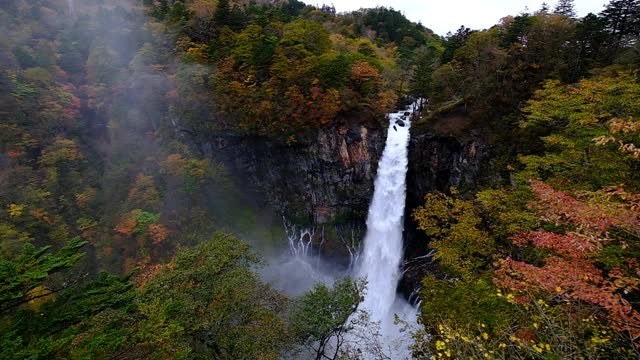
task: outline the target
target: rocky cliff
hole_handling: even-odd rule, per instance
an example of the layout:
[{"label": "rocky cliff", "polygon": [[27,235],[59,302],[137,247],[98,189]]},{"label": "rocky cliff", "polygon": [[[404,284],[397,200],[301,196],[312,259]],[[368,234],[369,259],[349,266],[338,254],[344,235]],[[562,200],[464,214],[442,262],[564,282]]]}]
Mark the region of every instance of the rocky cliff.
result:
[{"label": "rocky cliff", "polygon": [[473,122],[462,113],[446,115],[432,121],[428,124],[414,127],[409,147],[409,166],[407,176],[407,200],[405,216],[405,271],[399,288],[408,296],[419,286],[422,278],[428,273],[439,273],[439,268],[429,258],[428,238],[424,232],[417,229],[411,215],[413,209],[424,204],[424,198],[427,193],[437,191],[447,193],[452,186],[458,188],[463,196],[470,194],[480,187],[494,184],[500,181],[493,162],[492,149],[485,141],[480,130],[474,128]]},{"label": "rocky cliff", "polygon": [[[377,165],[385,145],[386,129],[385,122],[365,113],[342,118],[335,126],[324,128],[303,142],[288,145],[261,138],[238,137],[234,138],[215,138],[210,141],[212,155],[224,161],[241,180],[245,188],[253,193],[253,197],[282,215],[298,228],[309,227],[316,247],[322,243],[321,254],[347,261],[350,254],[357,250],[356,241],[363,238],[367,213],[372,194]],[[418,286],[421,278],[428,272],[437,271],[437,266],[428,259],[428,239],[424,233],[417,230],[411,218],[411,210],[421,205],[426,194],[433,191],[448,191],[453,185],[463,192],[475,189],[483,182],[492,181],[491,150],[468,118],[460,115],[448,115],[426,124],[414,126],[409,147],[409,167],[407,177],[407,201],[405,218],[406,270],[400,288],[408,295]]]},{"label": "rocky cliff", "polygon": [[215,138],[210,141],[212,154],[227,165],[263,205],[271,208],[299,227],[324,227],[323,231],[316,231],[315,244],[323,243],[323,253],[338,257],[349,254],[348,249],[340,249],[341,243],[338,238],[343,236],[346,227],[358,234],[362,233],[370,200],[373,194],[373,186],[378,162],[384,148],[387,127],[381,125],[384,121],[365,111],[360,114],[342,117],[334,126],[321,129],[315,134],[298,143],[286,144],[263,138],[248,137],[228,138]]}]

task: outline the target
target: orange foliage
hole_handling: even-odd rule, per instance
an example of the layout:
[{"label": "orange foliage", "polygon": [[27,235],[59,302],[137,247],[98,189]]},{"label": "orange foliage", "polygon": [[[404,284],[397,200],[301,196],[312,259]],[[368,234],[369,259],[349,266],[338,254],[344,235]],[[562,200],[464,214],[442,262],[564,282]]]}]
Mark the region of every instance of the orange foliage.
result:
[{"label": "orange foliage", "polygon": [[603,236],[606,231],[614,226],[630,229],[638,229],[638,213],[636,209],[629,208],[628,204],[608,201],[598,203],[581,201],[565,193],[556,191],[550,186],[538,181],[531,181],[532,189],[538,201],[529,205],[540,213],[542,220],[554,223],[570,223],[576,226],[580,231],[596,238]]},{"label": "orange foliage", "polygon": [[125,217],[116,225],[115,231],[116,231],[121,234],[129,236],[135,231],[137,224],[137,220],[136,222],[135,215],[131,216],[132,214],[133,213],[128,213],[130,214],[126,214],[131,217]]},{"label": "orange foliage", "polygon": [[148,176],[141,173],[137,175],[137,176],[133,185],[129,191],[127,201],[131,207],[144,208],[152,208],[158,205],[160,198],[160,194],[156,188],[154,180],[152,176]]},{"label": "orange foliage", "polygon": [[148,282],[154,278],[165,268],[167,268],[167,264],[158,264],[154,265],[143,266],[142,268],[132,279],[138,288],[143,288]]},{"label": "orange foliage", "polygon": [[169,174],[173,176],[179,176],[183,174],[188,161],[179,154],[170,154],[166,159],[164,163],[166,169]]},{"label": "orange foliage", "polygon": [[53,222],[49,215],[45,210],[41,209],[38,209],[31,211],[31,215],[39,221],[48,224],[53,224]]},{"label": "orange foliage", "polygon": [[158,244],[162,242],[167,238],[169,234],[169,230],[164,225],[160,224],[153,224],[149,226],[148,231],[149,236],[152,240],[154,244]]},{"label": "orange foliage", "polygon": [[19,150],[10,150],[6,152],[6,156],[14,160],[21,157],[25,155],[25,154],[23,151]]},{"label": "orange foliage", "polygon": [[368,63],[364,61],[358,61],[352,65],[351,72],[351,79],[355,81],[369,81],[371,80],[376,81],[380,81],[381,77],[379,71],[374,67]]}]

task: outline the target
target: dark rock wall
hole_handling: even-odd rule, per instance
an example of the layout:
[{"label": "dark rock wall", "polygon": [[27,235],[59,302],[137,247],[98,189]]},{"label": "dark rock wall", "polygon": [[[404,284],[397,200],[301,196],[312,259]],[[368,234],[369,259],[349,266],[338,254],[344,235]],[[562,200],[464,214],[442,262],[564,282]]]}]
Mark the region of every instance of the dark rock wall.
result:
[{"label": "dark rock wall", "polygon": [[500,181],[495,172],[492,159],[491,149],[477,132],[469,131],[462,135],[444,134],[438,133],[430,129],[421,129],[414,132],[409,147],[409,165],[407,177],[407,201],[405,215],[405,273],[400,285],[400,290],[408,296],[419,286],[422,278],[428,273],[438,273],[440,268],[429,259],[424,257],[429,253],[428,238],[424,232],[417,229],[415,223],[411,217],[411,213],[414,208],[424,205],[424,198],[427,193],[436,191],[448,193],[451,187],[456,187],[461,192],[462,196],[471,194],[480,187],[490,185]]},{"label": "dark rock wall", "polygon": [[358,124],[351,124],[324,129],[319,131],[315,140],[305,145],[291,145],[277,144],[266,139],[246,138],[227,141],[218,150],[224,158],[230,160],[233,171],[241,177],[271,207],[293,221],[301,225],[313,225],[361,219],[365,216],[373,191],[373,184],[378,161],[383,150],[385,133],[380,129],[374,129]]},{"label": "dark rock wall", "polygon": [[353,227],[353,233],[363,234],[369,204],[373,194],[373,186],[378,162],[385,146],[386,127],[382,127],[379,120],[365,113],[342,120],[338,125],[321,129],[313,136],[301,142],[288,145],[263,138],[240,137],[234,138],[215,138],[208,142],[211,156],[226,163],[239,180],[246,191],[259,202],[261,207],[269,207],[298,226],[318,227],[322,230],[316,232],[315,245],[323,243],[322,253],[328,256],[348,259],[349,250],[343,245],[345,229]]}]

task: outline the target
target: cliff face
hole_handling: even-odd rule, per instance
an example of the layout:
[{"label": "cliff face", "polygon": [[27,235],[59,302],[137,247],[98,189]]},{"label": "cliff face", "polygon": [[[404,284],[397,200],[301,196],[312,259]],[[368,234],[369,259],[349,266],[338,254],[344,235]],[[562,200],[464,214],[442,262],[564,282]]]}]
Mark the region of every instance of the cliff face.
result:
[{"label": "cliff face", "polygon": [[414,208],[424,205],[424,198],[427,193],[436,191],[448,193],[451,187],[456,187],[465,196],[482,186],[495,184],[500,181],[493,164],[491,147],[487,145],[478,131],[467,128],[461,131],[444,131],[439,124],[449,121],[471,121],[467,119],[453,118],[444,118],[427,128],[415,129],[409,147],[409,166],[407,176],[407,201],[405,215],[405,271],[399,288],[408,296],[420,286],[421,279],[428,273],[439,273],[439,267],[429,258],[428,238],[424,232],[416,228],[416,224],[412,219],[411,214]]},{"label": "cliff face", "polygon": [[317,227],[313,242],[317,245],[323,242],[322,251],[327,256],[348,258],[350,249],[346,249],[344,242],[354,245],[352,239],[343,239],[345,232],[361,234],[365,224],[369,203],[373,194],[373,186],[378,162],[384,148],[387,127],[382,127],[380,121],[365,113],[342,119],[334,126],[321,129],[314,135],[303,142],[288,145],[261,138],[213,138],[209,145],[212,156],[225,162],[243,183],[244,187],[264,206],[271,208],[299,227]]},{"label": "cliff face", "polygon": [[383,150],[385,134],[381,127],[372,127],[370,122],[365,124],[356,121],[320,130],[313,140],[304,145],[295,144],[291,145],[279,144],[260,138],[244,138],[228,141],[218,149],[231,164],[233,170],[239,175],[274,209],[293,221],[302,225],[323,224],[351,219],[360,219],[366,215],[369,202],[373,192],[373,184],[378,161]]},{"label": "cliff face", "polygon": [[[364,234],[367,212],[374,190],[373,185],[379,160],[385,145],[386,130],[377,119],[360,114],[356,117],[342,119],[337,125],[322,129],[302,144],[281,144],[262,138],[215,138],[210,141],[212,156],[224,161],[243,183],[246,190],[263,205],[271,208],[297,226],[299,234],[288,234],[302,238],[301,227],[309,227],[315,249],[323,254],[348,264],[350,255],[357,251]],[[424,233],[418,230],[411,218],[411,211],[422,204],[425,194],[435,191],[447,192],[451,186],[458,187],[463,194],[476,188],[482,183],[498,181],[493,174],[490,148],[477,131],[469,129],[470,119],[442,118],[429,126],[414,127],[409,146],[409,167],[407,177],[407,198],[405,218],[405,274],[399,288],[408,295],[417,288],[425,274],[438,271],[438,267],[425,257],[428,252],[428,239]],[[287,231],[296,231],[292,225]]]}]

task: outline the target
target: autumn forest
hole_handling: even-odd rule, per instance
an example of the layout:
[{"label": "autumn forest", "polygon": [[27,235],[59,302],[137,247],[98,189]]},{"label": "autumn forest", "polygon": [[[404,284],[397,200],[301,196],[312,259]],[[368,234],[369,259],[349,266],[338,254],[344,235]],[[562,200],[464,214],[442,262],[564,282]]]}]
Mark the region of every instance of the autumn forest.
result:
[{"label": "autumn forest", "polygon": [[[451,33],[441,36],[390,6],[341,13],[329,5],[313,6],[294,0],[1,0],[0,5],[0,359],[397,359],[526,359],[640,359],[640,0],[603,0],[602,12],[578,16],[572,0],[566,0],[505,16],[489,29],[473,29],[453,23]],[[397,319],[403,346],[386,342],[381,324],[359,306],[367,296],[368,279],[354,276],[364,247],[367,214],[388,131],[411,120],[406,201],[401,232],[404,245],[397,296],[413,310],[411,319]],[[421,108],[390,125],[387,115],[417,100]]]}]

